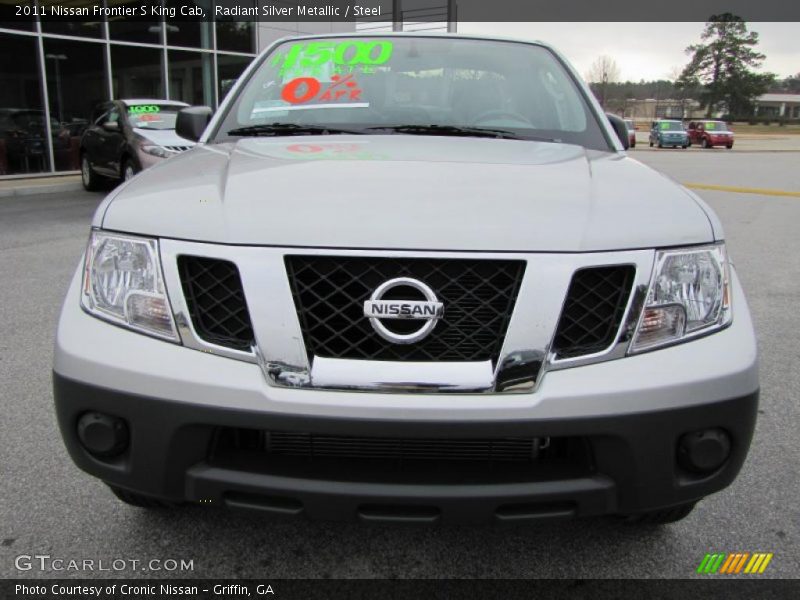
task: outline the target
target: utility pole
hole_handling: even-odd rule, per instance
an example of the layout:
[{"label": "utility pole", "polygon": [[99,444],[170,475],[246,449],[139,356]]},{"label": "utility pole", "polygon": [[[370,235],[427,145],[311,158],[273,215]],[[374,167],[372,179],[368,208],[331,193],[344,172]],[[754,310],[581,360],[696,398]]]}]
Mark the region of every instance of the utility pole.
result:
[{"label": "utility pole", "polygon": [[608,73],[606,69],[603,69],[602,73],[601,82],[601,105],[604,111],[606,108],[606,89],[608,81]]},{"label": "utility pole", "polygon": [[457,7],[456,0],[447,0],[447,29],[448,33],[457,33]]},{"label": "utility pole", "polygon": [[403,30],[402,0],[393,0],[392,19],[392,30],[398,32],[402,32]]}]

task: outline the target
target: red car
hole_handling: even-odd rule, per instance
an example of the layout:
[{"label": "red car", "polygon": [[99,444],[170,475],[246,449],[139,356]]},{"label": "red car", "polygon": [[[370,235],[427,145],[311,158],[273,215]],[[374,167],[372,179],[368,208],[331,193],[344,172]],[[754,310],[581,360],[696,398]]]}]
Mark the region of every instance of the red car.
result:
[{"label": "red car", "polygon": [[690,145],[695,143],[700,145],[704,148],[711,148],[715,146],[724,146],[729,149],[733,148],[734,140],[734,134],[725,121],[704,120],[704,121],[690,122],[688,128],[689,141]]}]

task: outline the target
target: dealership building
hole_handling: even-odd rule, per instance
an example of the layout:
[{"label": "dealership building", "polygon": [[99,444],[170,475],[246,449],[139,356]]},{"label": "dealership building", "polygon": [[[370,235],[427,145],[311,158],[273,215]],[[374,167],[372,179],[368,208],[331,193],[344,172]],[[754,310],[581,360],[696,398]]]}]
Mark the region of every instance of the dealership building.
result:
[{"label": "dealership building", "polygon": [[[106,18],[95,21],[72,21],[44,19],[34,15],[18,17],[14,5],[25,2],[0,0],[0,179],[77,172],[79,165],[79,141],[94,107],[100,102],[120,98],[164,98],[216,107],[256,53],[280,37],[309,33],[324,33],[354,30],[354,23],[328,22],[278,22],[262,23],[222,20],[208,22],[173,20],[167,17],[148,20],[137,18]],[[106,7],[139,4],[144,0],[105,0]],[[185,0],[153,0],[166,7],[190,4]],[[97,4],[78,0],[63,0],[57,4],[76,6]],[[211,0],[193,0],[210,15]],[[34,7],[55,4],[40,0]]]}]

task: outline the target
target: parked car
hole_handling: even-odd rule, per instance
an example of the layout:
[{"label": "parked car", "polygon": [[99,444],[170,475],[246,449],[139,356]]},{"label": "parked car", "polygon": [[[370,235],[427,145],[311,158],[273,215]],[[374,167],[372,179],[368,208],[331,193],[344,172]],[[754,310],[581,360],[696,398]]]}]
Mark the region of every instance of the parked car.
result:
[{"label": "parked car", "polygon": [[690,122],[688,128],[689,140],[690,144],[698,144],[704,148],[712,148],[715,146],[724,146],[728,149],[732,149],[734,144],[734,132],[725,121],[706,120],[704,121]]},{"label": "parked car", "polygon": [[74,273],[59,320],[54,353],[54,406],[67,449],[78,467],[107,483],[121,501],[147,508],[187,503],[254,510],[276,515],[421,523],[464,521],[506,522],[607,514],[650,523],[672,522],[688,515],[697,501],[731,484],[745,460],[756,420],[759,387],[755,335],[741,284],[727,253],[722,225],[710,207],[690,191],[624,154],[629,134],[621,118],[606,116],[578,74],[549,46],[534,42],[417,33],[310,36],[276,41],[249,66],[213,116],[209,107],[184,108],[177,116],[176,131],[199,146],[139,175],[110,194],[95,213],[84,258]]},{"label": "parked car", "polygon": [[103,179],[128,180],[140,171],[163,160],[174,156],[192,147],[194,143],[175,134],[175,123],[178,111],[188,105],[182,102],[154,99],[129,99],[103,103],[96,108],[91,119],[92,124],[84,131],[80,144],[80,161],[83,186],[88,190],[95,190],[100,187]]},{"label": "parked car", "polygon": [[681,147],[685,149],[689,146],[689,139],[681,121],[675,120],[663,120],[657,120],[652,122],[649,137],[649,144],[651,148],[656,144],[659,148],[670,147]]},{"label": "parked car", "polygon": [[635,148],[636,144],[636,128],[635,121],[632,119],[625,119],[624,121],[628,132],[629,142],[629,148]]}]

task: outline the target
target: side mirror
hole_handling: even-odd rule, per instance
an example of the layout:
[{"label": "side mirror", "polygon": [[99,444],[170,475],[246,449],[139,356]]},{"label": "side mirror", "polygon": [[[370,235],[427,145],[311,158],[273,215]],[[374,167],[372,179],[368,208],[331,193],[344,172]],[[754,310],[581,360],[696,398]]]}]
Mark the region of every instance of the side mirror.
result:
[{"label": "side mirror", "polygon": [[630,145],[627,127],[623,119],[613,114],[608,114],[606,115],[616,134],[623,147],[625,150],[629,149],[629,145]]},{"label": "side mirror", "polygon": [[211,119],[213,112],[211,108],[207,106],[192,106],[181,109],[178,113],[175,130],[177,135],[195,142],[199,140]]},{"label": "side mirror", "polygon": [[116,121],[108,121],[104,123],[103,123],[102,127],[107,131],[112,132],[116,132],[120,131],[120,127],[118,122]]}]

